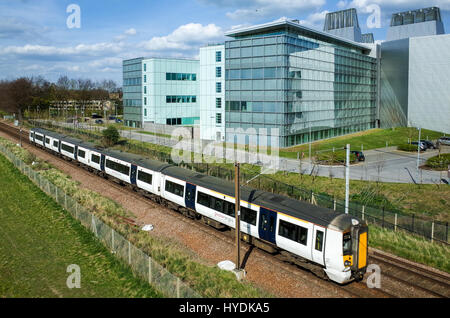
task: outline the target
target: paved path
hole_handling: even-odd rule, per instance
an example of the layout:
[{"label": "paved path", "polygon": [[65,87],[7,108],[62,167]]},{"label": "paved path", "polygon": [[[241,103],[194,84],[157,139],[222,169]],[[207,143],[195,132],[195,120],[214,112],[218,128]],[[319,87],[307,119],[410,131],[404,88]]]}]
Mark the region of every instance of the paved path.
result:
[{"label": "paved path", "polygon": [[[417,170],[417,153],[410,153],[396,150],[396,146],[386,148],[363,151],[367,161],[350,166],[350,178],[353,180],[363,180],[384,182],[407,183],[418,183],[433,184],[440,183],[441,179],[450,180],[447,176],[447,172],[440,172],[425,170],[421,169]],[[276,158],[262,154],[255,156],[243,151],[238,150],[234,153],[231,149],[221,150],[214,152],[209,151],[208,153],[214,153],[216,158],[220,158],[215,162],[224,162],[224,157],[229,162],[234,162],[237,156],[239,162],[244,163],[244,162],[291,172],[300,172],[300,165],[302,173],[307,174],[316,174],[319,176],[338,178],[345,178],[345,166],[333,166],[317,165],[313,164],[307,159],[300,161],[299,160],[275,157]],[[196,153],[206,153],[205,149],[193,147],[192,143],[180,142],[169,138],[139,133],[135,131],[127,130],[120,131],[122,137],[140,141],[171,147],[178,147],[184,149],[195,149]],[[423,165],[427,159],[438,154],[438,150],[428,150],[420,155],[420,165]],[[443,147],[443,153],[450,153],[450,147]],[[89,125],[81,124],[79,128],[89,129]],[[58,123],[61,125],[73,127],[73,124]],[[271,173],[271,169],[267,168],[266,172]],[[96,126],[101,130],[105,127]]]}]

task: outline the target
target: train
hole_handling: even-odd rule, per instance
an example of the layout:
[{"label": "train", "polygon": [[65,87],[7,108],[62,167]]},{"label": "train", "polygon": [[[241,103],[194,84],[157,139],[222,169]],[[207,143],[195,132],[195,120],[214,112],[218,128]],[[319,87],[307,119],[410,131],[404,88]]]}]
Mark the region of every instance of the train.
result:
[{"label": "train", "polygon": [[[270,253],[280,255],[287,261],[309,270],[319,276],[340,284],[362,280],[367,269],[368,253],[368,224],[356,217],[276,194],[241,186],[240,209],[240,228],[242,240]],[[94,173],[128,187],[154,201],[179,212],[187,217],[199,220],[219,230],[235,230],[235,193],[234,184],[225,180],[126,152],[102,148],[91,143],[40,128],[32,128],[29,133],[30,143],[77,164]]]}]

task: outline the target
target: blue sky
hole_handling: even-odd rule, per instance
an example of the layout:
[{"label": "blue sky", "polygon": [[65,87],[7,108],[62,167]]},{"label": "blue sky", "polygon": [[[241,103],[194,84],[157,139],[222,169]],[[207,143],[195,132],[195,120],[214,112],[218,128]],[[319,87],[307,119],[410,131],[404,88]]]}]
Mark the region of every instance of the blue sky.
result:
[{"label": "blue sky", "polygon": [[[0,79],[11,79],[23,76],[34,76],[41,75],[53,82],[62,74],[74,78],[90,78],[94,80],[111,79],[122,85],[122,59],[144,56],[198,57],[198,48],[209,43],[217,43],[225,41],[224,32],[236,27],[269,22],[282,18],[297,19],[306,26],[322,30],[325,13],[353,7],[357,9],[362,33],[373,32],[376,40],[384,40],[390,19],[391,13],[427,7],[435,5],[440,7],[446,31],[450,33],[450,0],[181,0],[69,0],[0,0]],[[67,13],[67,7],[74,3],[80,7],[81,28],[69,28],[66,21],[73,11]],[[371,16],[373,5],[377,5],[381,10],[381,28],[368,28],[367,20]]]}]

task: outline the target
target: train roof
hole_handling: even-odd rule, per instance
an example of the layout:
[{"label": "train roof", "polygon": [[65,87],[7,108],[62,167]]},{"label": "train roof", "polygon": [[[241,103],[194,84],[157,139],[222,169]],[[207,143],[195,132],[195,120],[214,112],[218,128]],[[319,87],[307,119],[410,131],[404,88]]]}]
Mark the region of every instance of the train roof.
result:
[{"label": "train roof", "polygon": [[121,151],[117,150],[106,149],[102,149],[101,152],[107,156],[113,157],[117,159],[131,163],[135,165],[155,171],[160,171],[166,167],[170,167],[172,165],[158,161],[152,159],[146,158],[142,156]]},{"label": "train roof", "polygon": [[[241,200],[261,206],[268,209],[283,213],[289,216],[311,222],[324,227],[333,226],[337,229],[343,231],[348,229],[351,224],[352,217],[348,215],[343,215],[335,212],[329,209],[313,205],[307,202],[297,200],[280,195],[258,190],[245,186],[241,186]],[[233,183],[219,178],[205,175],[176,167],[172,167],[169,169],[165,168],[164,173],[168,172],[167,174],[178,178],[181,176],[183,180],[212,190],[233,197],[235,196],[235,191]]]}]

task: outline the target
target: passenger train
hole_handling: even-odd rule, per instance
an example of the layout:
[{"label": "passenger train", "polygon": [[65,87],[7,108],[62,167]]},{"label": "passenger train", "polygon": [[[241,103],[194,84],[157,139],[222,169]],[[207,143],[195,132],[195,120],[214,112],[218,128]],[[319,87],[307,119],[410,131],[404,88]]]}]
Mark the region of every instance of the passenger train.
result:
[{"label": "passenger train", "polygon": [[[366,223],[353,216],[337,213],[331,210],[275,194],[249,188],[245,186],[241,188],[241,219],[240,228],[243,240],[273,254],[278,253],[287,260],[310,270],[320,276],[341,284],[362,279],[367,267],[368,243],[368,227]],[[94,173],[128,186],[145,196],[159,203],[176,210],[189,217],[200,220],[218,229],[235,229],[235,210],[234,185],[230,182],[136,155],[113,150],[101,149],[93,144],[38,128],[30,129],[29,138],[30,142],[64,158],[75,162]]]}]

